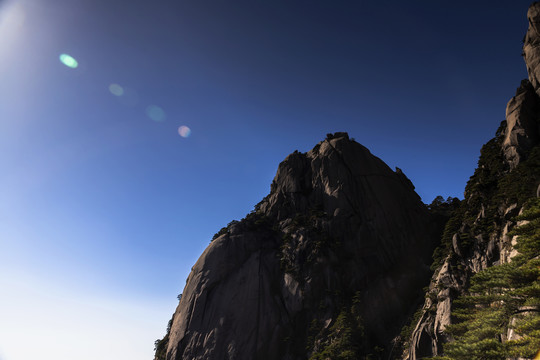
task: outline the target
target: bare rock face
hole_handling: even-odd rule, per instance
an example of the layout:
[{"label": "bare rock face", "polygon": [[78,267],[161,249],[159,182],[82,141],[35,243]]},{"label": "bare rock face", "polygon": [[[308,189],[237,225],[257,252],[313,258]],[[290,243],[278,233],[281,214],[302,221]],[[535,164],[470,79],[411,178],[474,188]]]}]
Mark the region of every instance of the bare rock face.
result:
[{"label": "bare rock face", "polygon": [[306,153],[292,153],[280,164],[269,195],[244,219],[230,226],[210,244],[193,267],[172,322],[165,356],[166,360],[195,359],[305,359],[338,346],[340,326],[349,326],[360,334],[349,348],[358,358],[374,353],[376,347],[390,354],[392,339],[397,335],[422,287],[429,281],[430,257],[438,234],[430,233],[430,216],[408,179],[401,171],[395,172],[361,145],[349,139],[347,133],[335,133]]},{"label": "bare rock face", "polygon": [[527,15],[529,26],[524,40],[523,53],[529,75],[529,79],[536,92],[540,95],[540,17],[540,3],[534,2],[529,8]]},{"label": "bare rock face", "polygon": [[519,163],[527,152],[540,140],[539,122],[540,114],[540,103],[534,88],[529,81],[524,80],[518,89],[516,95],[509,101],[506,111],[506,128],[502,145],[505,157],[511,169],[515,168]]},{"label": "bare rock face", "polygon": [[538,98],[540,92],[540,2],[535,2],[530,7],[527,14],[529,25],[524,41],[523,50],[523,54],[527,68],[529,81],[524,80],[519,88],[515,97],[510,100],[507,107],[506,114],[507,130],[503,145],[506,158],[512,169],[517,165],[525,153],[532,148],[534,144],[538,143],[540,138],[540,112]]}]

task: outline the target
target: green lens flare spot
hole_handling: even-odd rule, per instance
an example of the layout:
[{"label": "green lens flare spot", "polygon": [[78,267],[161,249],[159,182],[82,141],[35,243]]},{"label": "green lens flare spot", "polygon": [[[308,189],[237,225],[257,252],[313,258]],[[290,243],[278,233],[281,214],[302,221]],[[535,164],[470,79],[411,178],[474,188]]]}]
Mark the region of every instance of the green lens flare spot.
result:
[{"label": "green lens flare spot", "polygon": [[59,57],[60,61],[66,66],[74,69],[78,67],[78,62],[71,56],[67,54],[61,54]]},{"label": "green lens flare spot", "polygon": [[109,89],[109,90],[113,95],[117,96],[121,96],[124,94],[124,90],[122,86],[112,83],[114,84],[110,84]]},{"label": "green lens flare spot", "polygon": [[166,115],[163,109],[157,106],[153,105],[147,107],[146,112],[147,116],[151,119],[157,122],[161,122],[165,120],[166,116]]}]

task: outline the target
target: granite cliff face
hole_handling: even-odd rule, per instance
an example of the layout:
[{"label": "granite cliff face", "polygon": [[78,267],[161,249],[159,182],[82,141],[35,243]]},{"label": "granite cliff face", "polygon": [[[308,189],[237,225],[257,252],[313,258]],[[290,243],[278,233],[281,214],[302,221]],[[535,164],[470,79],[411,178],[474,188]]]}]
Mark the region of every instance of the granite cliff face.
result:
[{"label": "granite cliff face", "polygon": [[364,147],[350,139],[346,133],[335,133],[306,153],[292,153],[280,164],[269,194],[246,218],[223,229],[207,248],[193,267],[166,338],[159,343],[156,358],[169,360],[190,359],[321,359],[336,352],[348,351],[357,358],[392,351],[392,341],[399,332],[421,291],[429,281],[431,254],[439,234],[430,221],[430,216],[411,183],[399,169],[393,171]]},{"label": "granite cliff face", "polygon": [[441,246],[435,253],[434,273],[422,308],[406,349],[403,354],[404,359],[420,359],[442,354],[442,344],[451,340],[443,331],[452,321],[453,301],[467,289],[472,275],[493,265],[509,262],[516,253],[513,247],[516,239],[508,234],[517,224],[513,219],[520,213],[526,200],[535,196],[540,196],[540,52],[540,3],[533,3],[528,12],[529,28],[524,41],[523,53],[529,75],[529,80],[523,80],[514,97],[509,101],[506,111],[506,120],[502,122],[494,138],[482,148],[477,170],[468,182],[465,192],[465,198],[455,215],[447,224]]}]

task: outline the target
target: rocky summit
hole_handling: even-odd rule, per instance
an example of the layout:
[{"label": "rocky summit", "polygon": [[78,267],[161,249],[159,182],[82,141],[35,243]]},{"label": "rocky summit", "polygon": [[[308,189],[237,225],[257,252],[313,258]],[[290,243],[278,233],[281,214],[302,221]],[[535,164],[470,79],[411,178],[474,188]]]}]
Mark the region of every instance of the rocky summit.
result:
[{"label": "rocky summit", "polygon": [[[345,133],[330,134],[307,153],[293,152],[280,164],[268,195],[242,220],[234,221],[219,231],[193,267],[165,337],[157,342],[155,360],[221,360],[264,359],[303,360],[344,359],[420,359],[443,355],[445,359],[508,359],[533,358],[540,336],[528,338],[540,321],[540,297],[533,290],[540,287],[534,271],[540,268],[538,242],[521,243],[519,234],[535,230],[533,225],[516,232],[530,217],[532,202],[540,193],[540,5],[535,2],[528,11],[529,28],[524,41],[523,53],[529,74],[507,105],[506,118],[500,125],[494,138],[482,147],[478,167],[466,185],[464,201],[438,199],[428,206],[422,203],[411,182],[400,169],[393,170]],[[479,300],[483,283],[496,276],[498,288]],[[466,318],[480,322],[487,332],[467,332]],[[512,278],[497,270],[511,263]],[[498,315],[496,326],[488,321]],[[517,216],[523,213],[529,217],[526,221]],[[530,322],[520,328],[523,318]]]},{"label": "rocky summit", "polygon": [[329,351],[338,344],[334,341],[353,323],[352,332],[367,334],[360,339],[352,338],[340,345],[361,356],[387,348],[402,326],[422,287],[426,285],[430,274],[431,254],[438,238],[437,229],[431,228],[430,215],[408,179],[399,169],[393,171],[364,147],[349,138],[346,133],[337,133],[329,136],[307,153],[294,152],[280,164],[269,194],[246,218],[221,230],[193,267],[171,325],[161,357],[168,359],[302,359]]}]

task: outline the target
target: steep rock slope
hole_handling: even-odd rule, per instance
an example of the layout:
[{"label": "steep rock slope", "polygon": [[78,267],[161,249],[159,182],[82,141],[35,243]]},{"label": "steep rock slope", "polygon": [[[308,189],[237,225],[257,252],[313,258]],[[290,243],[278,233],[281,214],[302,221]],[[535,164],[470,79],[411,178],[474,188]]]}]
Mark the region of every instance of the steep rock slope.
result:
[{"label": "steep rock slope", "polygon": [[440,233],[430,220],[430,216],[411,183],[398,168],[395,172],[361,145],[349,139],[347,133],[337,133],[329,136],[307,153],[292,153],[280,164],[269,194],[244,220],[232,223],[220,231],[193,267],[166,337],[157,344],[156,359],[323,359],[329,356],[346,353],[352,358],[362,358],[370,354],[391,353],[393,341],[424,286],[429,282],[431,254]]},{"label": "steep rock slope", "polygon": [[467,289],[472,275],[493,265],[508,262],[514,254],[515,238],[507,235],[516,224],[513,220],[527,199],[539,195],[540,171],[540,72],[540,3],[534,3],[528,11],[529,27],[524,44],[524,55],[530,80],[523,80],[514,97],[509,101],[506,111],[506,120],[502,122],[494,138],[483,146],[476,171],[467,184],[465,192],[465,199],[452,219],[447,224],[441,246],[435,253],[434,274],[422,310],[417,313],[419,316],[402,358],[414,360],[441,354],[443,344],[450,340],[443,330],[453,322],[453,301]]}]

